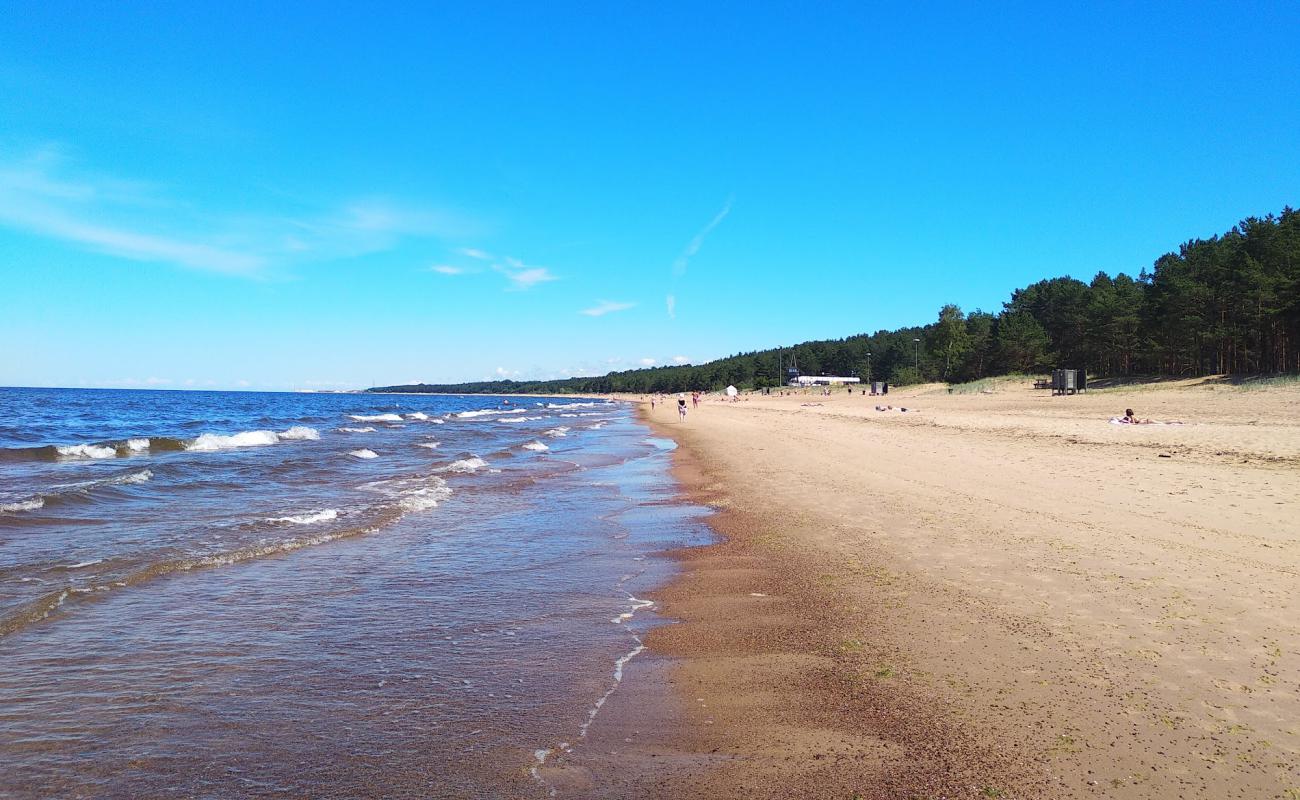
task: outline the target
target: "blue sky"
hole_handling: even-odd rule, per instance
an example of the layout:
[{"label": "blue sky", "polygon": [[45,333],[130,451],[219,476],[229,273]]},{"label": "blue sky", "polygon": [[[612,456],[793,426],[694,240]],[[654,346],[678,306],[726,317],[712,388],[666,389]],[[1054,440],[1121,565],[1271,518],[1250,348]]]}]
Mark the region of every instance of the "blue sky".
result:
[{"label": "blue sky", "polygon": [[1013,288],[1043,277],[1139,270],[1181,242],[1300,201],[1300,4],[1075,4],[672,4],[310,4],[118,4],[9,2],[0,18],[0,385],[210,387],[267,389],[356,387],[382,383],[593,374],[925,322],[946,302],[996,311]]}]

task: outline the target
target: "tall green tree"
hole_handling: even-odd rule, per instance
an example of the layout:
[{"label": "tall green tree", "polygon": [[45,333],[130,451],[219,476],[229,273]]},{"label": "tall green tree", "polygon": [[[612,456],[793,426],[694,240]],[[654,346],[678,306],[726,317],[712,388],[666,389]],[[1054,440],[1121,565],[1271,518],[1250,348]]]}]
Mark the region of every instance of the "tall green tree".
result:
[{"label": "tall green tree", "polygon": [[1048,360],[1049,336],[1040,323],[1029,313],[1024,311],[1014,312],[1008,311],[999,317],[997,329],[1000,361],[1006,372],[1029,373],[1043,368]]},{"label": "tall green tree", "polygon": [[942,369],[940,376],[945,382],[953,375],[954,367],[959,365],[962,359],[970,348],[970,339],[967,331],[965,316],[958,305],[949,304],[942,307],[939,313],[937,323],[927,331],[928,351],[941,359]]}]

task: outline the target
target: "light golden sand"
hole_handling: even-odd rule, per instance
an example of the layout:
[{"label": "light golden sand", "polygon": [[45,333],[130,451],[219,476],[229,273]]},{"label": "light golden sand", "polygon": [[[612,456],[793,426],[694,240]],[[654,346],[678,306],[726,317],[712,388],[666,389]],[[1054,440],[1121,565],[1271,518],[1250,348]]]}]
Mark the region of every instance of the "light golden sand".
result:
[{"label": "light golden sand", "polygon": [[[679,425],[673,408],[660,407],[651,422],[680,443],[678,472],[691,497],[721,509],[714,522],[726,542],[680,554],[684,576],[658,596],[663,612],[681,623],[661,628],[587,741],[553,775],[563,797],[919,797],[1298,798],[1300,778],[1300,387],[1248,391],[1216,383],[1186,383],[1054,398],[1020,384],[1002,384],[994,394],[949,395],[933,386],[891,393],[886,400],[858,395],[758,397],[734,404],[711,398]],[[1127,406],[1143,417],[1184,420],[1183,426],[1119,426],[1106,423]],[[879,401],[921,409],[916,414],[876,413]]]}]

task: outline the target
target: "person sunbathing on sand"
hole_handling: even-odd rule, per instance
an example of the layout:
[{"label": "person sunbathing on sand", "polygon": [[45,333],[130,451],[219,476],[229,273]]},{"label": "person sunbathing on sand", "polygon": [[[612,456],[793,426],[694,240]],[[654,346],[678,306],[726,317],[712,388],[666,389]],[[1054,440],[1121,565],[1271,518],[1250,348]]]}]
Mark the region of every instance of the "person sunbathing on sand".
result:
[{"label": "person sunbathing on sand", "polygon": [[1184,424],[1180,421],[1158,421],[1150,419],[1141,419],[1136,416],[1132,408],[1125,409],[1125,416],[1118,418],[1112,418],[1111,422],[1117,424],[1146,424],[1169,425],[1179,425]]}]

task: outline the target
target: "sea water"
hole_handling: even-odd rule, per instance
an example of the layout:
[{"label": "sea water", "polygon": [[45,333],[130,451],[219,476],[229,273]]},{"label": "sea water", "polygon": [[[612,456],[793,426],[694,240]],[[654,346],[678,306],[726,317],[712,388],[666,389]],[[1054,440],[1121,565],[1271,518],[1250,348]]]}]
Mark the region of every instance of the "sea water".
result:
[{"label": "sea water", "polygon": [[680,504],[668,468],[670,444],[653,438],[625,404],[569,398],[0,389],[0,797],[123,796],[541,797],[549,790],[534,777],[538,756],[577,743],[652,623],[654,590],[671,576],[664,550],[707,540],[700,509]]}]

